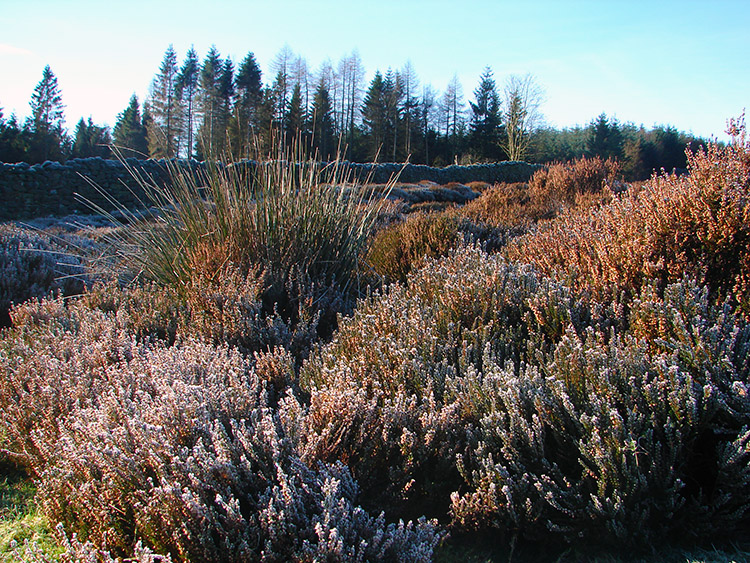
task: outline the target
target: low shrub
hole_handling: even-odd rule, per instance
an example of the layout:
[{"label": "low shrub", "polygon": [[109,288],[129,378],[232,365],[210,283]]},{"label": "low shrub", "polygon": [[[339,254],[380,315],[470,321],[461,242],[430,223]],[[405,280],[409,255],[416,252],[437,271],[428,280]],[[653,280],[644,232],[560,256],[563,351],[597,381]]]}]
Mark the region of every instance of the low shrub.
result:
[{"label": "low shrub", "polygon": [[376,504],[435,515],[446,514],[449,494],[462,484],[455,463],[455,455],[476,442],[474,428],[479,419],[456,396],[456,384],[471,365],[480,368],[489,349],[515,366],[560,337],[565,321],[579,323],[589,314],[565,296],[565,289],[537,278],[529,269],[510,265],[497,256],[487,256],[477,246],[461,246],[442,260],[432,262],[409,277],[408,284],[392,286],[383,294],[360,303],[351,319],[344,320],[332,343],[304,364],[300,376],[302,385],[310,392],[310,405],[285,405],[299,413],[286,419],[302,421],[293,434],[299,437],[305,459],[331,461],[339,458],[349,464],[366,493],[362,496]]},{"label": "low shrub", "polygon": [[411,215],[403,222],[392,225],[377,232],[371,241],[367,257],[367,264],[374,272],[387,283],[396,281],[405,282],[410,272],[422,266],[427,258],[433,258],[444,255],[460,241],[459,221],[444,214],[415,213]]},{"label": "low shrub", "polygon": [[605,161],[599,157],[588,158],[584,157],[565,163],[555,163],[536,172],[531,178],[528,185],[530,199],[539,202],[546,202],[550,205],[558,207],[575,203],[578,198],[599,194],[607,187],[612,187],[620,171],[619,165],[616,161],[609,159]]},{"label": "low shrub", "polygon": [[386,524],[384,515],[375,518],[356,506],[357,486],[341,463],[306,467],[300,460],[273,407],[293,371],[293,358],[285,352],[262,354],[252,362],[234,350],[189,340],[169,346],[136,341],[113,317],[96,310],[80,308],[82,317],[68,316],[68,331],[59,322],[37,319],[34,339],[20,328],[6,333],[0,358],[4,375],[0,394],[0,414],[8,423],[9,453],[37,477],[40,506],[51,521],[60,523],[100,549],[119,556],[132,554],[137,540],[159,553],[169,554],[177,561],[312,560],[379,560],[428,561],[440,535],[433,522]]},{"label": "low shrub", "polygon": [[397,286],[363,303],[352,318],[343,323],[333,342],[303,365],[301,377],[310,394],[309,406],[288,399],[283,405],[305,460],[346,460],[363,487],[363,498],[379,505],[442,516],[449,503],[451,526],[458,530],[498,529],[508,542],[517,537],[547,541],[642,547],[661,538],[699,540],[740,531],[748,524],[750,473],[750,396],[748,392],[750,329],[730,304],[715,306],[701,287],[686,279],[659,292],[653,282],[625,307],[580,301],[569,288],[490,255],[464,248],[414,274],[407,287]]},{"label": "low shrub", "polygon": [[31,298],[44,296],[56,292],[66,295],[80,294],[84,288],[84,270],[81,259],[76,256],[72,248],[42,233],[10,224],[0,225],[0,326],[9,324],[8,313],[12,305],[21,303]]},{"label": "low shrub", "polygon": [[474,222],[483,224],[519,234],[524,232],[537,221],[553,217],[556,210],[546,201],[539,202],[530,198],[527,184],[496,184],[482,193],[478,198],[468,203],[458,210],[457,214]]},{"label": "low shrub", "polygon": [[556,221],[547,223],[536,232],[518,240],[507,249],[509,258],[529,261],[546,274],[560,276],[582,290],[606,293],[625,291],[633,295],[652,278],[659,279],[663,287],[688,275],[707,286],[713,297],[720,301],[731,294],[746,314],[750,313],[750,209],[746,194],[750,186],[750,169],[747,144],[736,142],[725,147],[714,144],[688,155],[688,175],[664,175],[655,177],[639,190],[629,191],[613,199],[610,204],[589,209],[567,211]]},{"label": "low shrub", "polygon": [[452,495],[454,522],[469,528],[491,526],[530,537],[558,535],[570,542],[586,541],[590,544],[644,546],[664,539],[683,541],[732,536],[747,526],[750,507],[745,500],[750,483],[749,400],[746,392],[750,330],[726,308],[712,308],[703,291],[687,281],[670,286],[662,300],[650,289],[634,304],[633,323],[660,324],[665,339],[639,340],[639,331],[605,340],[606,336],[590,329],[580,335],[570,330],[547,359],[536,365],[522,365],[520,371],[492,359],[464,381],[468,393],[489,406],[481,421],[481,439],[471,462],[459,459],[462,471],[474,488],[470,493]]}]

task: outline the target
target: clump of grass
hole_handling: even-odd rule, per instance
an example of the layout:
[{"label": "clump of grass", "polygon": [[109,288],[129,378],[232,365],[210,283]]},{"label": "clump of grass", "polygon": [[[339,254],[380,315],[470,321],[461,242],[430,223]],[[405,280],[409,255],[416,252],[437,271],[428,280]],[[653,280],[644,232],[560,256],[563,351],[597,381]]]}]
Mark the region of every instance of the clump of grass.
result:
[{"label": "clump of grass", "polygon": [[338,312],[349,312],[360,290],[359,277],[367,242],[377,223],[383,200],[351,181],[347,167],[338,160],[324,166],[293,152],[265,162],[213,163],[203,175],[178,166],[170,169],[171,185],[163,188],[143,177],[137,177],[153,211],[144,221],[126,210],[121,211],[132,224],[127,231],[113,231],[113,242],[122,267],[133,276],[173,289],[188,308],[197,332],[217,341],[238,345],[250,352],[282,345],[293,348],[296,356],[303,358],[316,339],[328,337],[336,327]]},{"label": "clump of grass", "polygon": [[31,541],[48,554],[57,554],[59,550],[50,529],[46,518],[35,505],[34,500],[36,489],[27,475],[12,464],[8,463],[0,457],[0,562],[4,563],[16,560],[13,550],[15,546]]},{"label": "clump of grass", "polygon": [[244,275],[253,270],[261,270],[276,284],[282,284],[297,275],[304,274],[324,284],[346,287],[356,279],[360,259],[378,212],[377,206],[368,205],[365,192],[349,180],[345,166],[338,160],[321,168],[316,162],[293,155],[254,165],[244,163],[211,166],[204,178],[183,169],[172,169],[172,187],[160,188],[140,177],[145,191],[159,211],[155,221],[137,223],[131,240],[121,247],[124,263],[147,278],[179,288],[188,287],[197,267],[207,268],[217,275],[230,263]]}]

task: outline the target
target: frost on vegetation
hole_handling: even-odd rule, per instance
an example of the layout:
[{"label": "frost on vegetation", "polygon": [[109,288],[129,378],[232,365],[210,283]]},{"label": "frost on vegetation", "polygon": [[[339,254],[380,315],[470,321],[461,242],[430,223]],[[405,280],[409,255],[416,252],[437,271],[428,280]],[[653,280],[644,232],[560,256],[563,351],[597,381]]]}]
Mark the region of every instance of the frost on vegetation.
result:
[{"label": "frost on vegetation", "polygon": [[68,295],[81,293],[84,289],[82,260],[74,254],[71,247],[42,233],[10,224],[0,225],[0,312],[7,312],[13,304],[19,304],[33,297],[42,297],[52,292],[57,292]]},{"label": "frost on vegetation", "polygon": [[309,406],[287,402],[283,407],[301,414],[284,419],[301,421],[293,428],[305,460],[347,460],[367,493],[398,509],[421,507],[446,516],[456,530],[493,529],[529,538],[556,537],[566,540],[641,545],[662,536],[685,540],[686,523],[694,540],[743,530],[750,515],[750,456],[746,447],[750,408],[746,386],[749,373],[750,329],[730,302],[717,305],[700,285],[686,279],[660,290],[657,282],[647,285],[628,306],[581,300],[563,285],[473,248],[464,248],[416,273],[407,286],[398,286],[361,304],[354,316],[344,322],[334,341],[304,365],[301,376],[311,395]]},{"label": "frost on vegetation", "polygon": [[6,378],[0,386],[0,413],[9,423],[11,453],[37,477],[40,507],[52,522],[59,522],[94,547],[72,542],[68,551],[78,557],[131,555],[136,541],[178,561],[325,560],[429,560],[440,535],[435,523],[424,520],[387,525],[383,515],[374,518],[357,506],[357,485],[342,464],[302,464],[272,405],[275,384],[294,362],[287,352],[259,354],[252,360],[231,349],[188,339],[167,348],[161,343],[137,342],[101,311],[98,319],[86,319],[71,335],[52,324],[33,326],[38,333],[51,332],[45,342],[29,347],[20,328],[7,334],[0,360]]}]

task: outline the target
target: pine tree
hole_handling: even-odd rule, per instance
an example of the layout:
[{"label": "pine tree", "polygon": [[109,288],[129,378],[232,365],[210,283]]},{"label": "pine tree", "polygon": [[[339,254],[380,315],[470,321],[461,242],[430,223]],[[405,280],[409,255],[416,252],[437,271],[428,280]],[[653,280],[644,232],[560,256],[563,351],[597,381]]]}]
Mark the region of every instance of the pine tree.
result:
[{"label": "pine tree", "polygon": [[386,74],[384,82],[384,95],[386,107],[386,130],[385,135],[391,162],[397,162],[400,148],[399,141],[400,141],[399,132],[401,121],[402,102],[404,94],[402,80],[398,72],[393,72],[390,68]]},{"label": "pine tree", "polygon": [[465,105],[462,85],[455,74],[449,83],[442,100],[441,108],[445,124],[445,136],[448,142],[451,160],[456,160],[465,128]]},{"label": "pine tree", "polygon": [[108,128],[97,126],[93,123],[91,116],[86,123],[82,117],[78,123],[75,132],[71,156],[75,158],[101,157],[105,158],[110,155],[110,147],[112,144],[112,139]]},{"label": "pine tree", "polygon": [[501,136],[501,124],[500,101],[492,71],[490,67],[486,67],[480,79],[480,83],[474,92],[476,102],[469,102],[472,110],[471,131],[473,144],[480,158],[485,159],[496,159],[500,156],[499,151],[499,144]]},{"label": "pine tree", "polygon": [[616,119],[609,120],[605,113],[601,113],[590,125],[590,131],[586,146],[586,153],[590,156],[599,156],[605,159],[610,158],[618,159],[622,157],[623,141],[622,134],[618,123]]},{"label": "pine tree", "polygon": [[402,107],[404,131],[404,149],[407,156],[412,155],[412,137],[420,132],[419,111],[419,99],[415,94],[418,90],[420,84],[415,71],[410,61],[407,61],[400,74],[403,87],[403,103]]},{"label": "pine tree", "polygon": [[376,71],[375,75],[365,96],[362,109],[363,123],[368,140],[369,157],[374,161],[379,160],[379,156],[384,143],[387,129],[387,105],[385,91],[386,84],[380,71]]},{"label": "pine tree", "polygon": [[274,104],[275,112],[275,119],[279,130],[283,132],[286,126],[286,119],[289,107],[289,99],[292,79],[291,78],[292,65],[294,58],[294,54],[288,44],[286,44],[276,56],[271,65],[272,71],[276,73],[276,78],[272,86],[275,98]]},{"label": "pine tree", "polygon": [[122,113],[118,114],[117,121],[113,131],[114,146],[119,150],[123,156],[130,157],[143,158],[147,156],[148,147],[146,130],[142,122],[137,96],[133,93],[128,106]]},{"label": "pine tree", "polygon": [[171,44],[165,53],[159,72],[152,82],[150,99],[148,104],[153,120],[152,125],[148,131],[149,154],[153,157],[160,158],[172,158],[178,155],[179,147],[179,138],[181,115],[180,100],[178,94],[178,76],[177,57]]},{"label": "pine tree", "polygon": [[260,124],[261,106],[263,102],[262,74],[253,54],[249,52],[240,65],[235,77],[235,85],[236,101],[230,124],[230,139],[233,155],[237,157],[248,155],[253,143],[253,137],[259,133]]},{"label": "pine tree", "polygon": [[301,135],[305,118],[302,103],[301,87],[300,84],[295,84],[289,105],[289,109],[286,121],[286,132],[287,142],[294,143]]},{"label": "pine tree", "polygon": [[49,65],[44,68],[42,79],[35,88],[30,101],[31,111],[30,129],[32,133],[32,144],[38,160],[62,159],[67,136],[64,127],[64,106],[62,102],[62,97],[57,80]]},{"label": "pine tree", "polygon": [[177,77],[177,95],[180,100],[183,112],[181,122],[182,127],[181,130],[185,145],[185,153],[188,158],[193,155],[195,142],[194,135],[195,127],[196,99],[198,91],[199,63],[195,49],[191,47]]},{"label": "pine tree", "polygon": [[223,63],[217,48],[213,45],[200,68],[198,102],[200,118],[200,123],[198,131],[198,154],[203,157],[218,157],[220,149],[216,142],[220,126],[219,119],[221,102],[220,81],[223,67]]},{"label": "pine tree", "polygon": [[423,92],[419,107],[419,121],[424,143],[424,148],[423,163],[430,166],[430,137],[436,135],[432,128],[436,102],[436,94],[433,88],[429,85],[424,85]]},{"label": "pine tree", "polygon": [[334,152],[334,126],[332,108],[328,90],[323,77],[321,77],[314,96],[311,120],[313,121],[311,127],[313,138],[313,147],[317,150],[319,158],[323,160],[330,160]]}]

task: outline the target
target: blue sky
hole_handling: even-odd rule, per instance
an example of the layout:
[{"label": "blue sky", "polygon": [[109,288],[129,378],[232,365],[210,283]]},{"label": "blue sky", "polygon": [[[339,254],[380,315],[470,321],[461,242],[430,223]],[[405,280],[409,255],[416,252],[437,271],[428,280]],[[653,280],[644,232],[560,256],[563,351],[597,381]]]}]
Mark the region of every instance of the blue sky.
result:
[{"label": "blue sky", "polygon": [[0,11],[0,104],[6,117],[15,112],[20,118],[28,115],[30,95],[48,63],[57,77],[65,103],[68,128],[72,130],[81,116],[111,126],[134,92],[143,101],[168,45],[173,44],[180,62],[193,44],[201,60],[212,44],[237,63],[252,50],[264,73],[264,82],[271,82],[269,64],[285,44],[307,59],[310,68],[316,70],[327,57],[336,62],[357,48],[369,83],[376,70],[400,69],[409,59],[421,82],[443,92],[454,73],[458,75],[468,101],[485,66],[491,66],[499,86],[509,74],[533,74],[546,95],[541,109],[549,125],[562,127],[586,124],[601,113],[638,125],[670,124],[699,135],[723,137],[726,119],[739,114],[750,102],[750,0],[703,0],[499,1],[388,0],[370,1],[285,0],[267,1],[179,1],[3,0]]}]

